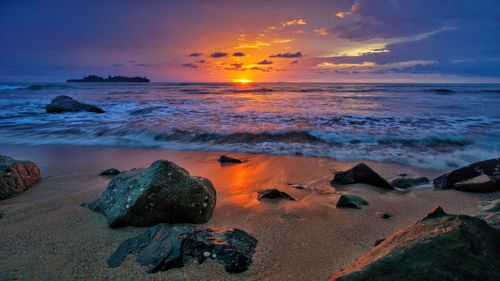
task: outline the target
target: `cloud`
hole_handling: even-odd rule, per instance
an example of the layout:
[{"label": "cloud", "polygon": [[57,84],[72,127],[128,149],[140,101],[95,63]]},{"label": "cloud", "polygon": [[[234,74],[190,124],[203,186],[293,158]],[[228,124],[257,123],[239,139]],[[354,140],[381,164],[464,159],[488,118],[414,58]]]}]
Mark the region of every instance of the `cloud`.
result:
[{"label": "cloud", "polygon": [[248,43],[241,43],[241,44],[237,46],[237,48],[242,49],[259,49],[262,47],[270,46],[271,44],[267,42],[259,41],[254,41],[256,42]]},{"label": "cloud", "polygon": [[276,39],[271,42],[279,44],[285,43],[288,43],[293,41],[293,39]]},{"label": "cloud", "polygon": [[111,65],[113,66],[111,67],[121,67],[126,66],[124,64],[120,63],[115,63]]},{"label": "cloud", "polygon": [[290,63],[291,64],[296,64],[300,61],[299,60],[295,60]]},{"label": "cloud", "polygon": [[199,67],[198,66],[192,63],[185,63],[180,65],[182,66],[182,67],[195,69]]},{"label": "cloud", "polygon": [[273,64],[273,62],[269,60],[263,60],[259,62],[256,64],[263,65],[268,65]]},{"label": "cloud", "polygon": [[246,55],[242,52],[236,52],[231,56],[238,57],[243,57]]},{"label": "cloud", "polygon": [[133,65],[136,67],[150,67],[151,65],[152,64],[144,63],[138,63]]},{"label": "cloud", "polygon": [[198,63],[202,64],[206,62],[207,61],[203,59],[201,60],[195,61]]},{"label": "cloud", "polygon": [[233,63],[228,67],[224,67],[223,70],[244,70],[243,66],[245,66],[241,63]]},{"label": "cloud", "polygon": [[346,11],[340,11],[335,14],[338,18],[344,18],[355,13],[356,13],[359,8],[359,3],[357,2],[351,6],[350,10]]},{"label": "cloud", "polygon": [[220,58],[225,57],[229,54],[228,53],[222,52],[213,52],[210,56],[213,58]]},{"label": "cloud", "polygon": [[256,66],[250,68],[251,70],[255,70],[265,72],[269,72],[273,69],[271,67],[265,68],[260,67]]},{"label": "cloud", "polygon": [[326,36],[330,34],[329,30],[326,28],[318,28],[320,29],[316,29],[312,30],[314,31],[316,35],[322,36]]},{"label": "cloud", "polygon": [[200,52],[194,52],[188,55],[190,57],[198,57],[202,56],[202,53]]},{"label": "cloud", "polygon": [[295,20],[290,20],[283,23],[282,24],[283,27],[297,25],[305,25],[307,24],[305,20],[301,19],[293,19]]},{"label": "cloud", "polygon": [[298,58],[303,56],[303,54],[299,51],[300,52],[292,53],[281,53],[275,54],[270,56],[270,58]]}]

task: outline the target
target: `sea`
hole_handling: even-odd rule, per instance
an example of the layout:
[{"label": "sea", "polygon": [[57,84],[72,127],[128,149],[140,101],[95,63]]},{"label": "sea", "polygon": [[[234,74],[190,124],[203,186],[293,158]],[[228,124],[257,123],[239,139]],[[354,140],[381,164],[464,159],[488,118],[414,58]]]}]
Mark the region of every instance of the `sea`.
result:
[{"label": "sea", "polygon": [[[457,167],[473,162],[500,156],[500,84],[385,84],[347,83],[76,83],[0,83],[0,144],[68,144],[235,152],[324,157],[347,161],[367,160],[402,164],[422,168],[445,169]],[[105,110],[104,114],[82,112],[51,114],[45,112],[45,106],[58,95],[68,95],[82,102],[98,106]]]}]

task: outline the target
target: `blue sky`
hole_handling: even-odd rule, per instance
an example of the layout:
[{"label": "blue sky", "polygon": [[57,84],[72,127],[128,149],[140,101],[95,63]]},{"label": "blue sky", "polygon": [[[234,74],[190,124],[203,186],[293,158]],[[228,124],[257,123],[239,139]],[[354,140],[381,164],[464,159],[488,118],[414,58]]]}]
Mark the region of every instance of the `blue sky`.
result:
[{"label": "blue sky", "polygon": [[148,76],[154,81],[228,81],[242,79],[257,81],[380,82],[500,82],[500,1],[431,0],[413,1],[408,0],[276,1],[228,1],[107,1],[20,1],[2,0],[0,6],[0,81],[61,81],[90,74],[107,75],[133,75]]}]

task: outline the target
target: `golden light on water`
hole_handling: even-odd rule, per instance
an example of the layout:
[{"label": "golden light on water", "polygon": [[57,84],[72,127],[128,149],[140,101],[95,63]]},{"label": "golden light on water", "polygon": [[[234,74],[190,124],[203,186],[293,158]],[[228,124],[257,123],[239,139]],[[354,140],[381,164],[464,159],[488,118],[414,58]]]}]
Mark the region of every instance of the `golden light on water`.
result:
[{"label": "golden light on water", "polygon": [[232,81],[236,83],[240,83],[245,84],[253,82],[254,81],[244,78],[239,78],[237,79],[233,79]]}]

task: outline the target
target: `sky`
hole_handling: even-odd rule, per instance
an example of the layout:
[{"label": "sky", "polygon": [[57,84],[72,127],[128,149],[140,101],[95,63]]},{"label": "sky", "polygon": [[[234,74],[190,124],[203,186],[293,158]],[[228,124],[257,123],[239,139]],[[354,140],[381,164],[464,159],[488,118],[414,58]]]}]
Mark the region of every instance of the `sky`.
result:
[{"label": "sky", "polygon": [[112,75],[145,76],[156,82],[221,82],[246,80],[262,82],[500,82],[500,0],[322,0],[296,1],[256,0],[250,1],[230,0],[136,1],[132,0],[84,1],[68,0],[62,1],[0,0],[0,81],[54,82],[94,74],[103,76]]}]

